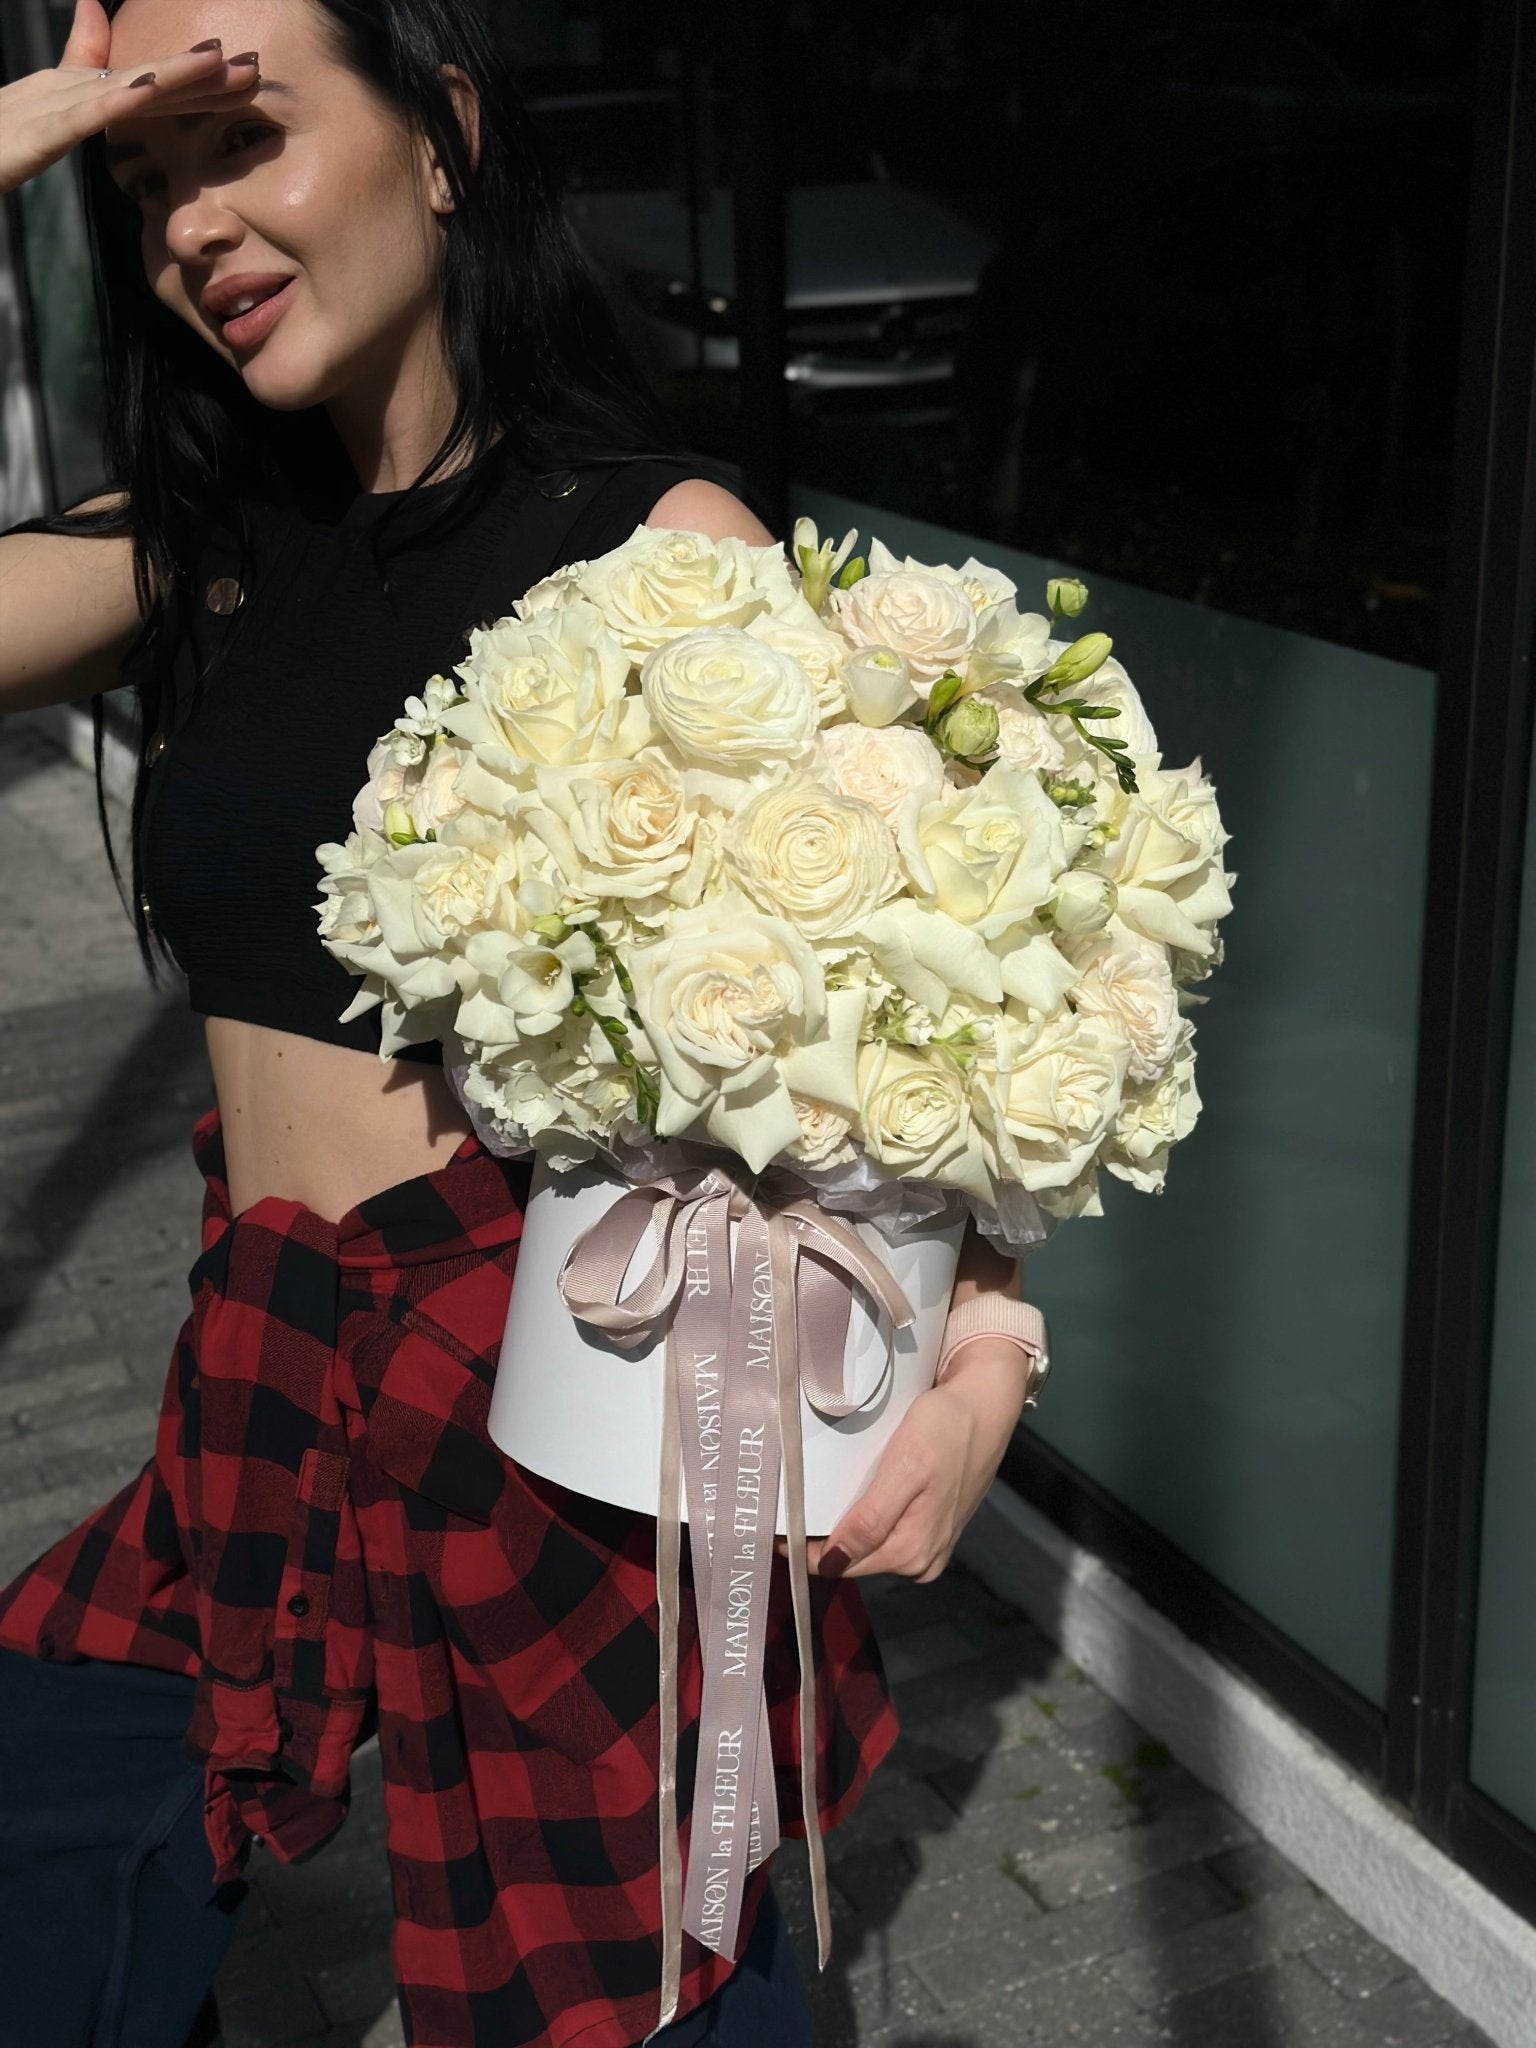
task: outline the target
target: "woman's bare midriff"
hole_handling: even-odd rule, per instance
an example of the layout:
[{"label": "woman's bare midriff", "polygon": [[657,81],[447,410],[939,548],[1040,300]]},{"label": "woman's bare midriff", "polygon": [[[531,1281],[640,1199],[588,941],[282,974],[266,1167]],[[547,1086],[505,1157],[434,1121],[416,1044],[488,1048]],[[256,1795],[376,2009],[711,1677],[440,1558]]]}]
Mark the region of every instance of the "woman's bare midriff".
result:
[{"label": "woman's bare midriff", "polygon": [[439,1067],[412,1061],[382,1061],[375,1055],[232,1019],[211,1016],[204,1023],[223,1135],[231,1210],[237,1214],[269,1194],[295,1200],[332,1222],[372,1194],[446,1163],[472,1126]]}]

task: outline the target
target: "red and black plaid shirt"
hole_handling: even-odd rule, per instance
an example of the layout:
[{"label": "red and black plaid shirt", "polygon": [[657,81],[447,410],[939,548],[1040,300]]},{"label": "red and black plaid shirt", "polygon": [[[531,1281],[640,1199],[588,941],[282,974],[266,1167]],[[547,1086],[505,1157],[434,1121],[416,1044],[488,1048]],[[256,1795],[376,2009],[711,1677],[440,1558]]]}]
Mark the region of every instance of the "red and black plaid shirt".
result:
[{"label": "red and black plaid shirt", "polygon": [[[36,1655],[143,1663],[197,1679],[188,1751],[206,1764],[206,1824],[221,1879],[235,1874],[253,1834],[287,1862],[319,1846],[346,1817],[350,1753],[377,1719],[396,1915],[393,1954],[407,2039],[418,2048],[628,2048],[656,2024],[661,1956],[657,1821],[657,1623],[653,1521],[573,1495],[512,1466],[487,1438],[486,1415],[520,1235],[526,1171],[467,1136],[447,1165],[371,1197],[333,1225],[295,1201],[270,1196],[231,1216],[217,1110],[197,1122],[192,1147],[206,1182],[201,1253],[189,1275],[193,1307],[176,1340],[154,1456],[141,1475],[0,1594],[0,1644]],[[818,1735],[823,1826],[847,1813],[897,1732],[878,1654],[856,1587],[813,1580],[818,1640]],[[776,1571],[767,1678],[784,1827],[797,1832],[796,1669],[785,1572]],[[702,1676],[690,1601],[684,1602],[678,1780],[686,1807]],[[732,1966],[686,1939],[683,2013],[710,1997]],[[745,1940],[767,1873],[758,1873],[742,1923]]]}]

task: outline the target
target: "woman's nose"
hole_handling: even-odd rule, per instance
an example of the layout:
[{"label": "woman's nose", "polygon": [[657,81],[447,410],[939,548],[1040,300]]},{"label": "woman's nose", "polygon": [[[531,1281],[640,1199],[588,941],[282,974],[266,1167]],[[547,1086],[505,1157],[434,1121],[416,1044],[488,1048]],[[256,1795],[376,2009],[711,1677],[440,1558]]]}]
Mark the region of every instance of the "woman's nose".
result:
[{"label": "woman's nose", "polygon": [[238,219],[213,188],[203,188],[189,193],[170,210],[166,222],[166,240],[168,251],[180,260],[194,259],[211,248],[238,240],[240,230]]}]

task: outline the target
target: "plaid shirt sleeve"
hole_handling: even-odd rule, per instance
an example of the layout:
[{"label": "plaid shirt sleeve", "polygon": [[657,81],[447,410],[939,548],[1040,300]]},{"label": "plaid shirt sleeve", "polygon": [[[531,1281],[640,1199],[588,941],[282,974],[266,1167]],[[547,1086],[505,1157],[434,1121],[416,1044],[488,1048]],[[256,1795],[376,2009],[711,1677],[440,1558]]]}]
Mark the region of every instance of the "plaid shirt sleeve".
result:
[{"label": "plaid shirt sleeve", "polygon": [[[375,1723],[380,1738],[395,1919],[393,1955],[406,2036],[414,2048],[630,2048],[657,2020],[661,1950],[657,1828],[657,1626],[653,1520],[571,1494],[514,1466],[489,1442],[485,1421],[520,1234],[527,1169],[466,1138],[446,1165],[371,1197],[333,1225],[299,1203],[270,1196],[231,1216],[217,1110],[198,1120],[192,1144],[205,1180],[202,1250],[190,1273],[191,1311],[175,1342],[154,1456],[141,1475],[0,1594],[0,1644],[36,1655],[148,1663],[197,1679],[188,1750],[206,1766],[206,1827],[221,1878],[235,1873],[253,1836],[284,1861],[312,1853],[344,1821],[351,1750]],[[820,1819],[830,1828],[851,1808],[897,1731],[877,1648],[855,1585],[815,1583]],[[786,1573],[779,1567],[772,1594],[767,1684],[785,1833],[799,1832],[795,1658]],[[679,1784],[686,1822],[702,1670],[690,1600],[683,1601]],[[713,1995],[732,1965],[686,1939],[681,2014]],[[756,1874],[743,1919],[744,1942],[768,1873]]]}]

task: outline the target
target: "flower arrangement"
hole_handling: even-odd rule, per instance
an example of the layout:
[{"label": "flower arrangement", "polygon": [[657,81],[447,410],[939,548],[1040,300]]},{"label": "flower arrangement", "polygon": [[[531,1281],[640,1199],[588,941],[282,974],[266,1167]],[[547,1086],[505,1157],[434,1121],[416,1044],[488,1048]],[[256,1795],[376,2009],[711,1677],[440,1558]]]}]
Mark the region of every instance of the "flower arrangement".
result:
[{"label": "flower arrangement", "polygon": [[601,1158],[636,1174],[681,1143],[725,1148],[753,1169],[791,1166],[827,1205],[918,1220],[960,1201],[1004,1248],[1023,1249],[1065,1216],[1100,1213],[1100,1171],[1160,1191],[1169,1155],[1199,1114],[1191,1008],[1222,951],[1218,924],[1230,909],[1225,830],[1202,764],[1167,768],[1137,691],[1103,633],[1056,637],[1088,600],[1076,579],[1052,579],[1044,613],[1019,611],[1015,584],[974,558],[953,569],[825,541],[802,519],[791,550],[642,527],[610,554],[559,570],[471,640],[452,676],[434,675],[372,750],[346,842],[321,845],[320,937],[363,982],[345,1018],[382,1003],[381,1055],[423,1038],[443,1038],[455,1084],[495,1150],[542,1153],[556,1169]]}]

